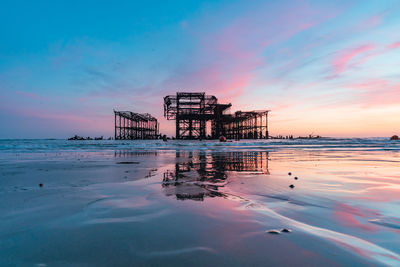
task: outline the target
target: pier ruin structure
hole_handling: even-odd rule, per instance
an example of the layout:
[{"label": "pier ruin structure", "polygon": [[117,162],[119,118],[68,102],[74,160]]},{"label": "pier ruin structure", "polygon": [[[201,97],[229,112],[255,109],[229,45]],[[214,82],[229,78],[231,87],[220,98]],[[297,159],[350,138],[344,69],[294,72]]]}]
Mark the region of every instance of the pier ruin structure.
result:
[{"label": "pier ruin structure", "polygon": [[140,114],[129,111],[114,111],[115,123],[115,136],[114,136],[116,140],[139,139],[155,139],[159,138],[159,124],[156,118],[147,113]]},{"label": "pier ruin structure", "polygon": [[268,110],[242,111],[238,111],[233,114],[229,114],[229,110],[232,105],[218,103],[218,99],[215,96],[207,95],[203,92],[199,93],[177,92],[176,95],[169,95],[164,98],[164,116],[168,120],[176,120],[176,139],[206,139],[206,129],[207,121],[211,121],[211,138],[214,139],[224,136],[230,139],[265,139],[269,137],[268,128]]}]

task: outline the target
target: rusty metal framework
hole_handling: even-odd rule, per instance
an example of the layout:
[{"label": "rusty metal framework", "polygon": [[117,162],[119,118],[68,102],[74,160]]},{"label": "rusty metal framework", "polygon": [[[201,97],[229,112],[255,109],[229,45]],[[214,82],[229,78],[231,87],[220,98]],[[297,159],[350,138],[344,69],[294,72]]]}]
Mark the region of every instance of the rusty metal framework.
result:
[{"label": "rusty metal framework", "polygon": [[115,140],[140,139],[154,139],[159,138],[159,124],[156,118],[147,113],[140,114],[129,111],[114,111],[115,123]]},{"label": "rusty metal framework", "polygon": [[217,103],[217,98],[214,96],[210,96],[203,93],[186,93],[178,92],[175,97],[171,95],[164,97],[164,116],[169,120],[176,120],[176,139],[191,139],[206,138],[206,121],[212,119],[215,106]]},{"label": "rusty metal framework", "polygon": [[185,162],[183,161],[176,162],[174,170],[167,170],[164,174],[162,186],[167,196],[176,196],[177,199],[182,200],[190,199],[192,200],[203,201],[205,197],[212,197],[225,196],[218,189],[226,184],[229,172],[246,172],[255,175],[269,175],[268,165],[269,157],[268,152],[264,151],[231,152],[223,153],[209,153],[203,152],[197,153],[177,151],[176,157],[181,159],[184,158],[191,159]]},{"label": "rusty metal framework", "polygon": [[210,138],[216,139],[223,135],[232,139],[264,139],[269,137],[268,128],[268,114],[269,110],[247,111],[238,111],[233,114],[227,114],[232,105],[218,103],[218,99],[214,96],[207,95],[204,93],[197,93],[177,92],[176,95],[169,95],[164,98],[164,116],[168,120],[176,120],[176,139],[202,139],[206,138],[206,122],[211,120],[211,134]]},{"label": "rusty metal framework", "polygon": [[269,137],[268,130],[268,114],[269,110],[259,110],[257,111],[244,111],[246,112],[239,111],[235,112],[235,114],[230,117],[226,117],[222,123],[223,127],[223,132],[222,134],[228,138],[235,139],[264,139]]}]

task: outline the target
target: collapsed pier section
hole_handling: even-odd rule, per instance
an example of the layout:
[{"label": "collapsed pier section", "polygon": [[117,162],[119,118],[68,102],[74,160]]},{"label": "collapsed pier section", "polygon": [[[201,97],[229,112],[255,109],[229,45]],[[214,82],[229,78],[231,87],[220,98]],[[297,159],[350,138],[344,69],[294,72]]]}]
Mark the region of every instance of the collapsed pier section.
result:
[{"label": "collapsed pier section", "polygon": [[176,139],[202,139],[206,138],[206,122],[214,117],[214,110],[217,103],[217,98],[214,96],[210,96],[203,93],[190,93],[178,92],[175,96],[171,95],[164,97],[164,116],[169,120],[176,120]]},{"label": "collapsed pier section", "polygon": [[227,138],[234,139],[266,139],[269,137],[268,126],[268,114],[269,110],[260,110],[256,111],[238,111],[233,115],[228,116],[222,123],[223,127],[223,133]]},{"label": "collapsed pier section", "polygon": [[147,113],[140,114],[129,111],[114,111],[115,123],[115,134],[114,136],[115,140],[123,140],[146,139],[155,139],[159,138],[159,124],[156,118]]},{"label": "collapsed pier section", "polygon": [[[236,111],[233,115],[228,113],[232,104],[220,104],[215,96],[207,95],[203,92],[190,93],[188,92],[177,92],[176,95],[169,95],[164,98],[164,116],[168,120],[176,120],[176,139],[200,139],[209,138],[216,139],[222,136],[232,139],[265,139],[269,137],[268,128],[268,114],[269,110],[247,111]],[[211,135],[206,137],[206,128],[207,122],[211,122]]]}]

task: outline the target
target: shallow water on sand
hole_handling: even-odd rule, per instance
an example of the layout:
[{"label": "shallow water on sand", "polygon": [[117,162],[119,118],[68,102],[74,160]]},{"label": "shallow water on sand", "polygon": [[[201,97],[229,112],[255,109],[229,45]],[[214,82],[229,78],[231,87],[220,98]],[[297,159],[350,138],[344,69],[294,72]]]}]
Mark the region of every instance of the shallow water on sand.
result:
[{"label": "shallow water on sand", "polygon": [[221,143],[216,142],[104,141],[67,142],[60,140],[0,140],[0,265],[83,265],[87,266],[124,265],[193,265],[197,266],[290,265],[400,265],[400,143],[377,139],[335,139],[323,140],[266,141]]}]

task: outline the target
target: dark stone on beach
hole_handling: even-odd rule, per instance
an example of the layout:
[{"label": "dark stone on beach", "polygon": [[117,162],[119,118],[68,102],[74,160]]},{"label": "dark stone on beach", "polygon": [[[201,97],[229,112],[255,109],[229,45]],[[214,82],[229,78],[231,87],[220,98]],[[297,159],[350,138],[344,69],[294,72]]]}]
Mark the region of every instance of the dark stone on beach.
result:
[{"label": "dark stone on beach", "polygon": [[43,184],[41,183],[40,182],[39,187],[43,187]]},{"label": "dark stone on beach", "polygon": [[68,140],[85,140],[85,138],[77,135],[73,136],[75,137],[68,138]]},{"label": "dark stone on beach", "polygon": [[292,232],[290,229],[284,228],[281,230],[281,232],[288,233]]},{"label": "dark stone on beach", "polygon": [[293,189],[295,187],[292,183],[289,187]]},{"label": "dark stone on beach", "polygon": [[290,171],[288,174],[289,176],[293,174],[291,173]]},{"label": "dark stone on beach", "polygon": [[299,177],[294,177],[295,180],[299,179],[297,178]]},{"label": "dark stone on beach", "polygon": [[399,136],[395,135],[394,135],[389,139],[392,140],[399,140]]},{"label": "dark stone on beach", "polygon": [[273,229],[271,230],[267,230],[267,233],[272,234],[280,234],[280,231]]}]

